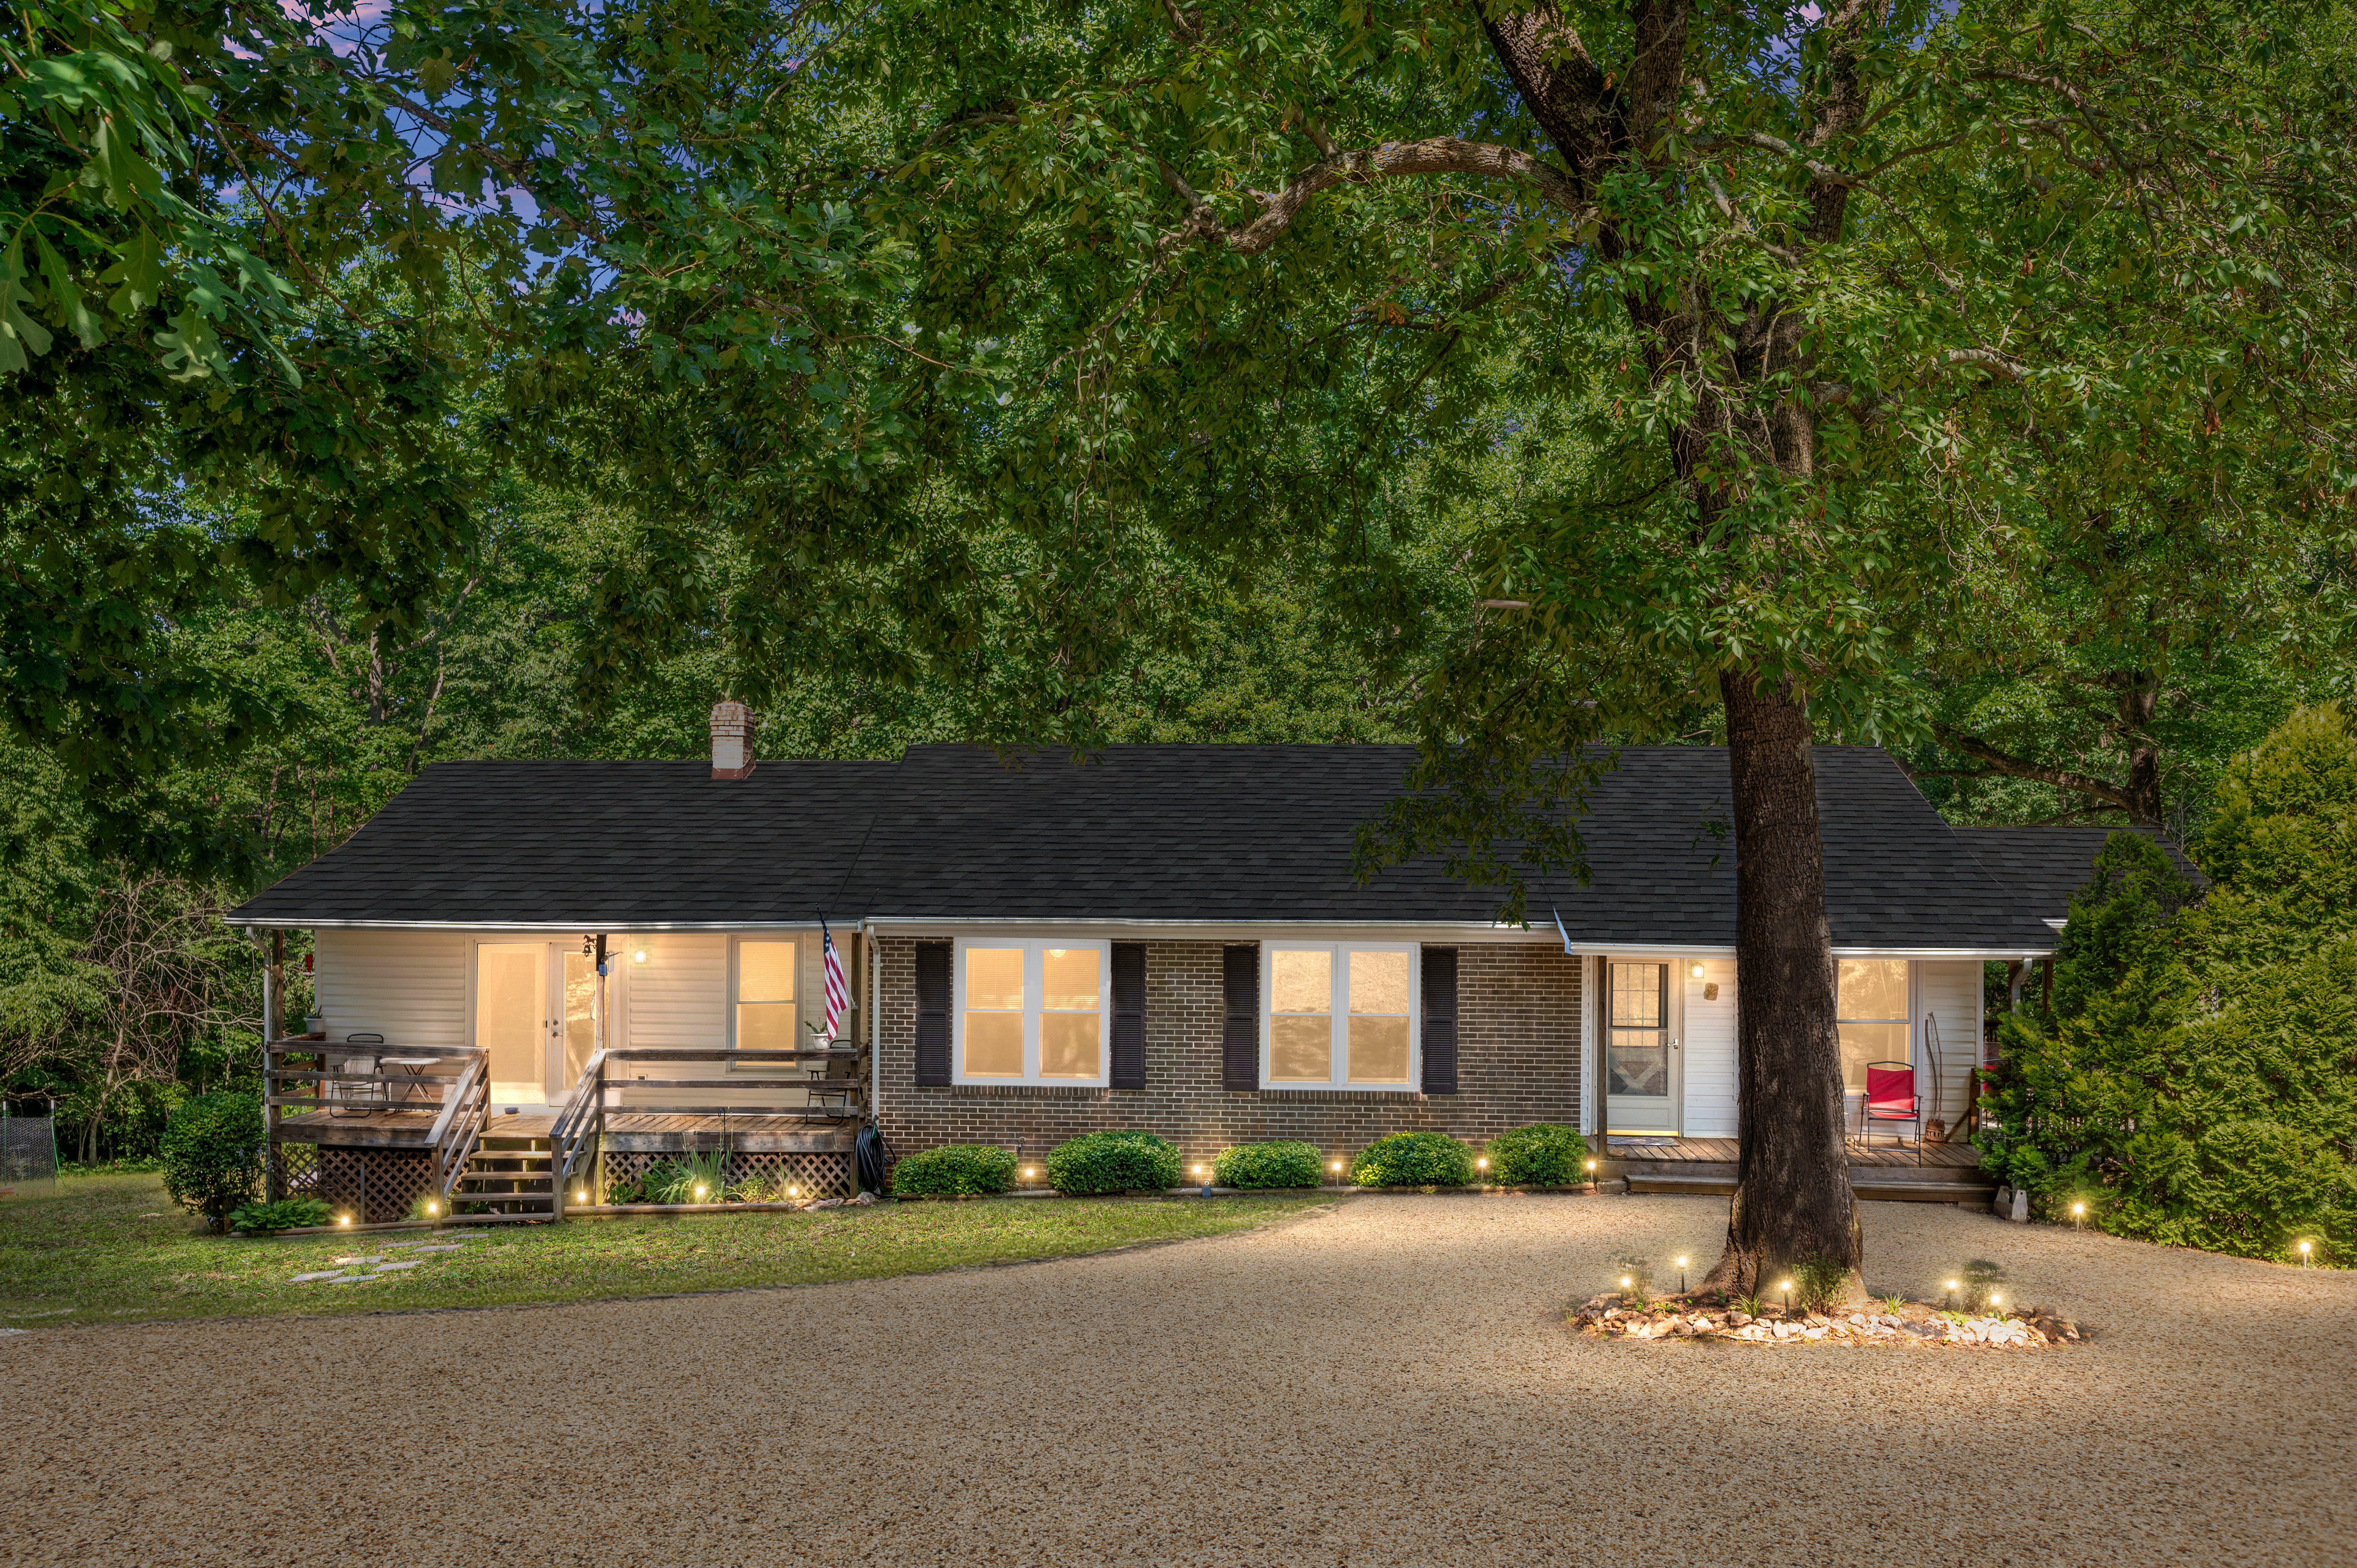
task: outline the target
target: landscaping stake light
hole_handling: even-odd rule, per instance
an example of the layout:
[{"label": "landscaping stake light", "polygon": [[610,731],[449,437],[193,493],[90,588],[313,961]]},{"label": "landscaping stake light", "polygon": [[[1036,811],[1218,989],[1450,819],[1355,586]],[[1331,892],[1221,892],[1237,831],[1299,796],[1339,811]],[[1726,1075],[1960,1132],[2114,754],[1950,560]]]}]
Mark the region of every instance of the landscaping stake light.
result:
[{"label": "landscaping stake light", "polygon": [[1686,1292],[1685,1274],[1688,1260],[1686,1256],[1681,1255],[1676,1260],[1676,1264],[1680,1272],[1680,1293],[1683,1296]]},{"label": "landscaping stake light", "polygon": [[1596,1192],[1596,1179],[1597,1161],[1592,1158],[1585,1162],[1592,1195]]},{"label": "landscaping stake light", "polygon": [[339,1216],[338,1222],[339,1226],[349,1226],[351,1222],[350,1217],[347,1215]]},{"label": "landscaping stake light", "polygon": [[2298,1249],[2301,1256],[2303,1267],[2309,1267],[2312,1247],[2312,1242],[2307,1240],[2303,1240],[2298,1243]]},{"label": "landscaping stake light", "polygon": [[2083,1230],[2083,1221],[2085,1207],[2084,1202],[2074,1202],[2072,1210],[2074,1220],[2074,1229]]},{"label": "landscaping stake light", "polygon": [[1791,1292],[1793,1283],[1788,1279],[1780,1283],[1778,1289],[1783,1294],[1783,1317],[1789,1321],[1791,1315]]},{"label": "landscaping stake light", "polygon": [[1952,1303],[1953,1294],[1959,1288],[1959,1282],[1954,1280],[1944,1282],[1944,1288],[1948,1294],[1943,1296],[1943,1310],[1953,1310]]}]

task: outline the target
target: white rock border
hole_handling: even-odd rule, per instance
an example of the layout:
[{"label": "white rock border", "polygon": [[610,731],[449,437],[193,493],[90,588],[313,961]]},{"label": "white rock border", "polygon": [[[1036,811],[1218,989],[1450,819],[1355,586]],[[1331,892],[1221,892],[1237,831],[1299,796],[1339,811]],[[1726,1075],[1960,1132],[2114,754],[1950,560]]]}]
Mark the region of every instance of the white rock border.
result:
[{"label": "white rock border", "polygon": [[1771,1345],[1830,1343],[1991,1349],[2055,1348],[2084,1342],[2087,1334],[2073,1321],[2043,1308],[2034,1308],[2026,1316],[1945,1316],[1927,1304],[1908,1302],[1897,1313],[1863,1307],[1830,1315],[1795,1310],[1788,1319],[1781,1306],[1769,1306],[1757,1318],[1737,1308],[1719,1306],[1687,1296],[1638,1302],[1610,1292],[1592,1298],[1569,1315],[1569,1320],[1584,1337],[1599,1339],[1651,1340],[1707,1337]]}]

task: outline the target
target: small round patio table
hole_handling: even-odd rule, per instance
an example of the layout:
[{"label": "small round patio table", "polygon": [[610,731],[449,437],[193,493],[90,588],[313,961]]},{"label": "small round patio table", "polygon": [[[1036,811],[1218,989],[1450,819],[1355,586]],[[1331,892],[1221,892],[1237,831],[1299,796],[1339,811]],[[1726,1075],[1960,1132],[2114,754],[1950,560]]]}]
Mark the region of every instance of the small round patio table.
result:
[{"label": "small round patio table", "polygon": [[435,1065],[437,1058],[418,1057],[387,1057],[381,1059],[385,1066],[401,1068],[409,1075],[410,1082],[400,1086],[402,1103],[409,1103],[425,1089],[422,1081],[425,1070]]}]

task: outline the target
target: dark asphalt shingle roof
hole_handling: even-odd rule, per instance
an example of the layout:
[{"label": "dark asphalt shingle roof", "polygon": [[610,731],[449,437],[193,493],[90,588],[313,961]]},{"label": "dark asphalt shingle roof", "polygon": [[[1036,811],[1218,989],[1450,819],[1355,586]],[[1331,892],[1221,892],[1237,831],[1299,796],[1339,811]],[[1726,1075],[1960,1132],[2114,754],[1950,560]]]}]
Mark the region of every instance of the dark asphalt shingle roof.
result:
[{"label": "dark asphalt shingle roof", "polygon": [[350,922],[577,926],[588,931],[640,925],[786,922],[846,918],[845,910],[826,903],[850,872],[876,800],[895,771],[891,762],[766,762],[743,780],[712,780],[708,761],[444,762],[429,766],[342,845],[245,903],[231,917],[242,922],[297,927]]},{"label": "dark asphalt shingle roof", "polygon": [[[242,906],[234,918],[245,923],[420,922],[614,928],[857,918],[1451,924],[1491,921],[1501,897],[1448,876],[1437,859],[1395,867],[1362,884],[1351,875],[1356,831],[1399,792],[1412,747],[1187,745],[1109,747],[1086,763],[1045,751],[1011,768],[983,747],[927,745],[893,762],[761,762],[748,780],[711,781],[706,763],[443,763],[428,768],[348,843]],[[1592,878],[1583,886],[1560,875],[1534,888],[1530,919],[1542,928],[1555,912],[1575,944],[1732,945],[1736,865],[1728,821],[1726,753],[1715,747],[1633,747],[1597,788],[1583,830]],[[2052,934],[1992,879],[1886,755],[1870,747],[1816,748],[1833,940],[1840,947],[2043,950]]]},{"label": "dark asphalt shingle roof", "polygon": [[2056,825],[2049,826],[1970,826],[1954,829],[1959,838],[2013,898],[2042,919],[2067,919],[2070,898],[2092,879],[2093,859],[2114,832],[2134,832],[2154,839],[2168,854],[2179,871],[2198,890],[2206,886],[2206,879],[2179,849],[2157,828],[2095,825]]}]

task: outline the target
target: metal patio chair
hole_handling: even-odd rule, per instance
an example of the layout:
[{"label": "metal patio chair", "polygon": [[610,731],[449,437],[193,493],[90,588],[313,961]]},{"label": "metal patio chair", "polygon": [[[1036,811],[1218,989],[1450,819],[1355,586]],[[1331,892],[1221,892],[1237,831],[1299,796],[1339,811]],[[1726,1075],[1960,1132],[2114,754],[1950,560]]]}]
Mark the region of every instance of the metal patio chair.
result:
[{"label": "metal patio chair", "polygon": [[1872,1128],[1877,1122],[1911,1122],[1916,1124],[1920,1154],[1921,1101],[1915,1089],[1915,1071],[1910,1064],[1904,1062],[1868,1063],[1867,1092],[1861,1108],[1864,1137],[1867,1146],[1871,1149]]}]

